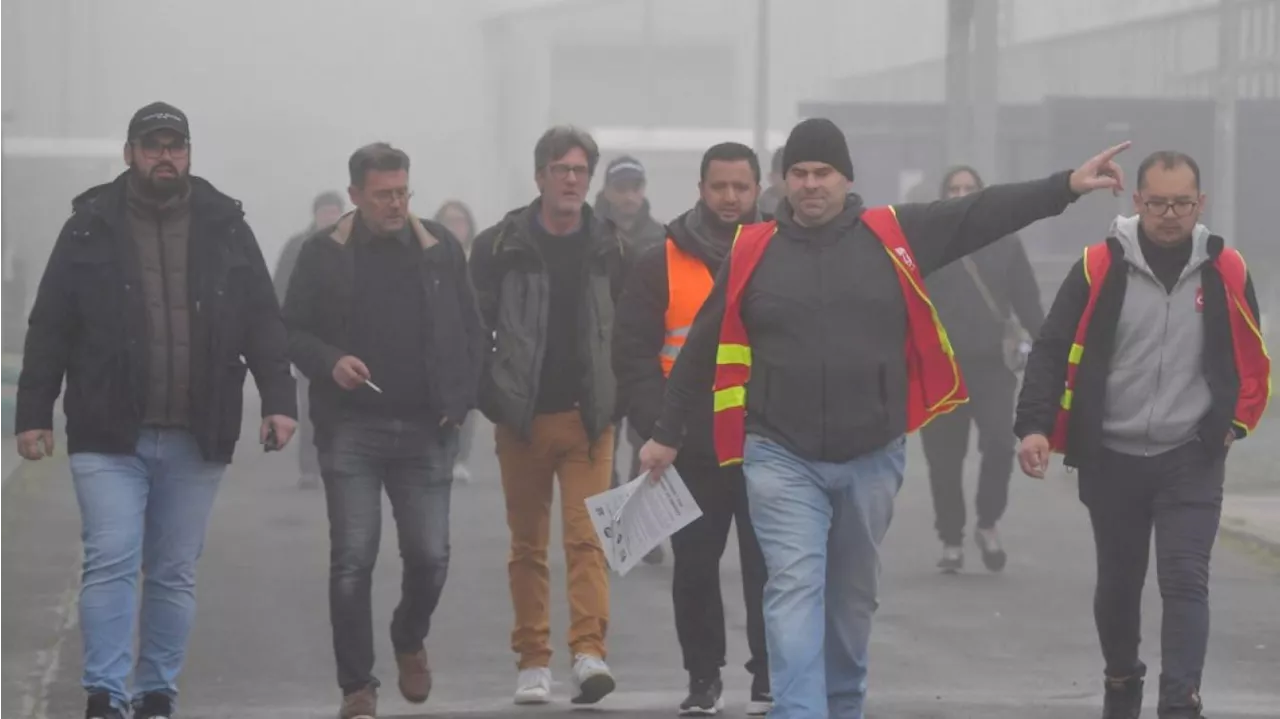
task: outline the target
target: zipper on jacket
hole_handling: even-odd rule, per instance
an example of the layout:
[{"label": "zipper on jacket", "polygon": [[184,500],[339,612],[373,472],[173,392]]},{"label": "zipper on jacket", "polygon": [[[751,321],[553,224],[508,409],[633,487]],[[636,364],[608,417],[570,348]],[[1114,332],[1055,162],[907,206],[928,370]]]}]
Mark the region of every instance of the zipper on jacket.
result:
[{"label": "zipper on jacket", "polygon": [[165,377],[165,393],[164,420],[166,424],[171,420],[174,389],[174,344],[172,314],[170,306],[170,291],[168,279],[163,220],[163,214],[157,214],[156,220],[162,295],[162,306],[166,336],[165,356],[166,360]]},{"label": "zipper on jacket", "polygon": [[[1168,336],[1169,321],[1171,310],[1172,292],[1166,298],[1164,320],[1160,338],[1160,349],[1157,362],[1157,370],[1155,384],[1152,394],[1152,400],[1148,415],[1144,451],[1144,456],[1150,456],[1150,448],[1152,441],[1151,429],[1155,411],[1155,404],[1160,395],[1160,386],[1163,370],[1163,362]],[[1175,283],[1175,291],[1177,286]]]}]

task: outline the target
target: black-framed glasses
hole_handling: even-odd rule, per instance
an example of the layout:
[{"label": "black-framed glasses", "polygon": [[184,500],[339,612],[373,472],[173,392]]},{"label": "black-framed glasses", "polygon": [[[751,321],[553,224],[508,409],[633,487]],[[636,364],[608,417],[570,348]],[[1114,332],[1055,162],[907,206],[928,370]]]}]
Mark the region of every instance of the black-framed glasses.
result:
[{"label": "black-framed glasses", "polygon": [[1175,218],[1184,218],[1190,215],[1198,205],[1197,201],[1186,199],[1180,199],[1172,201],[1158,199],[1144,201],[1143,205],[1148,213],[1156,217],[1164,217],[1171,209]]},{"label": "black-framed glasses", "polygon": [[571,173],[578,177],[589,178],[589,168],[585,165],[572,165],[557,163],[548,166],[548,171],[551,176],[559,180],[567,179]]},{"label": "black-framed glasses", "polygon": [[158,137],[146,136],[134,142],[140,149],[144,157],[153,160],[160,159],[167,150],[171,158],[180,159],[189,155],[190,145],[188,139],[182,138],[163,143]]}]

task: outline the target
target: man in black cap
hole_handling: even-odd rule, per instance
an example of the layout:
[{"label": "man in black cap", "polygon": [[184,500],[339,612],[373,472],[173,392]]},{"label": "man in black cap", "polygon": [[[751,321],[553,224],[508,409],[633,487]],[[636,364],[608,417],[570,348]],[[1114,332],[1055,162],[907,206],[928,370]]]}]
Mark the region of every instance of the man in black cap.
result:
[{"label": "man in black cap", "polygon": [[604,186],[596,198],[595,210],[597,214],[614,222],[618,229],[618,234],[625,244],[630,255],[637,256],[650,247],[662,244],[666,238],[665,228],[651,216],[649,203],[646,196],[647,182],[644,166],[634,157],[624,154],[611,162],[606,166]]},{"label": "man in black cap", "polygon": [[[608,164],[605,173],[605,183],[596,200],[595,210],[601,216],[613,221],[617,227],[619,237],[626,246],[627,255],[634,258],[643,255],[648,249],[663,244],[666,239],[666,229],[651,216],[646,193],[647,183],[645,169],[639,160],[629,155],[622,155]],[[625,454],[615,451],[615,463],[611,483],[616,487],[620,482],[617,463],[621,457],[629,457],[625,477],[620,481],[629,481],[638,474],[638,452],[643,440],[627,420],[619,422],[618,434],[624,434],[631,451]],[[660,564],[665,557],[661,543],[643,558],[647,564]]]},{"label": "man in black cap", "polygon": [[[288,239],[277,261],[273,277],[278,301],[283,305],[288,286],[303,245],[309,238],[324,229],[335,225],[345,211],[345,204],[338,192],[328,191],[320,194],[313,200],[312,220],[308,228]],[[321,485],[318,457],[314,443],[314,427],[309,416],[308,398],[309,386],[307,379],[299,371],[296,375],[299,417],[298,442],[300,473],[297,486],[302,489],[318,489]]]},{"label": "man in black cap", "polygon": [[774,719],[823,716],[861,719],[866,686],[868,641],[877,593],[880,542],[887,530],[904,471],[906,434],[965,401],[964,387],[949,342],[924,289],[923,276],[1037,220],[1060,213],[1080,195],[1101,187],[1119,191],[1122,172],[1111,158],[1128,145],[1113,147],[1078,168],[1035,181],[994,186],[962,197],[931,203],[867,209],[851,190],[854,174],[844,135],[829,119],[810,119],[795,126],[783,154],[788,197],[778,206],[777,221],[743,227],[696,319],[667,381],[663,410],[641,455],[642,465],[657,477],[674,461],[690,417],[715,387],[714,440],[721,465],[743,464],[751,517],[768,569],[764,607]]},{"label": "man in black cap", "polygon": [[[130,168],[114,181],[81,194],[52,251],[30,318],[16,408],[18,451],[29,461],[53,454],[52,412],[65,376],[68,453],[82,519],[84,548],[79,617],[84,648],[82,685],[90,693],[86,718],[121,719],[132,702],[134,719],[170,718],[194,613],[195,567],[219,483],[239,439],[245,374],[252,370],[262,400],[260,440],[269,450],[284,447],[296,429],[295,391],[286,356],[286,335],[268,269],[239,203],[190,173],[190,134],[186,115],[169,104],[156,103],[139,110],[130,123],[123,157]],[[143,574],[140,638],[132,701],[126,682],[132,670],[138,570]]]}]

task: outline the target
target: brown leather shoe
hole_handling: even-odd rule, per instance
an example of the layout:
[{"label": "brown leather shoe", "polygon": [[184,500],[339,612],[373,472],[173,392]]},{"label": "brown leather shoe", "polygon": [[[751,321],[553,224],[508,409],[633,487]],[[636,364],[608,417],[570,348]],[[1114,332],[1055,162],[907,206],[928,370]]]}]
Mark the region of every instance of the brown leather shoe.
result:
[{"label": "brown leather shoe", "polygon": [[411,703],[420,704],[426,702],[432,687],[432,677],[428,663],[427,655],[424,649],[412,654],[397,654],[396,659],[399,671],[399,677],[398,686],[405,699]]},{"label": "brown leather shoe", "polygon": [[376,719],[377,695],[374,686],[368,686],[363,689],[344,696],[339,714],[339,719]]}]

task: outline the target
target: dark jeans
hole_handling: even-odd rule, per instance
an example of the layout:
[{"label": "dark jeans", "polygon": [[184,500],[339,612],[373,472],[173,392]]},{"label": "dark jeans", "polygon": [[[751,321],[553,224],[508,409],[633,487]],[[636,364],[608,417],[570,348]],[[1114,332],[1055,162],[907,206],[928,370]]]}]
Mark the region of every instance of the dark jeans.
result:
[{"label": "dark jeans", "polygon": [[992,362],[968,362],[962,369],[971,400],[948,414],[937,417],[920,431],[929,471],[936,518],[935,526],[940,540],[947,545],[961,545],[967,520],[963,484],[963,467],[968,448],[971,423],[977,426],[981,460],[976,497],[977,527],[987,529],[994,527],[1006,509],[1015,452],[1013,430],[1016,378],[997,357]]},{"label": "dark jeans", "polygon": [[677,460],[676,467],[704,515],[673,535],[671,541],[674,557],[673,598],[677,635],[682,648],[684,667],[694,678],[715,678],[725,664],[726,634],[719,566],[727,543],[731,522],[736,523],[741,561],[744,599],[747,617],[747,636],[751,657],[745,668],[754,675],[768,677],[766,641],[762,606],[764,587],[767,577],[763,556],[749,515],[744,476],[740,466],[722,468],[710,463],[693,463]]},{"label": "dark jeans", "polygon": [[296,383],[298,395],[298,421],[297,436],[293,441],[298,446],[300,474],[304,477],[317,477],[320,473],[318,454],[315,444],[315,429],[309,414],[309,380],[299,374],[296,378]]},{"label": "dark jeans", "polygon": [[330,523],[330,611],[339,686],[346,694],[377,682],[372,673],[374,661],[371,610],[371,577],[377,557],[381,532],[382,489],[386,490],[392,506],[403,564],[402,595],[391,622],[391,639],[396,653],[413,653],[421,649],[447,576],[449,560],[449,513],[457,430],[437,428],[432,422],[419,423],[380,418],[362,418],[337,421],[320,456]]},{"label": "dark jeans", "polygon": [[[615,452],[611,480],[611,487],[617,487],[636,478],[640,472],[639,452],[646,440],[636,431],[629,420],[623,419],[615,424]],[[630,457],[627,474],[621,477],[618,472],[618,462],[626,457]],[[620,444],[617,440],[625,435],[630,452],[624,454],[616,451]]]},{"label": "dark jeans", "polygon": [[1128,456],[1104,450],[1097,466],[1080,472],[1079,496],[1090,512],[1096,542],[1098,573],[1094,610],[1107,676],[1119,678],[1141,673],[1144,667],[1139,658],[1142,592],[1147,571],[1152,529],[1155,533],[1157,575],[1163,606],[1161,640],[1162,662],[1160,711],[1193,706],[1191,698],[1199,689],[1209,630],[1208,584],[1210,555],[1218,530],[1223,496],[1224,458],[1219,453],[1212,456],[1198,440],[1155,457]]}]

